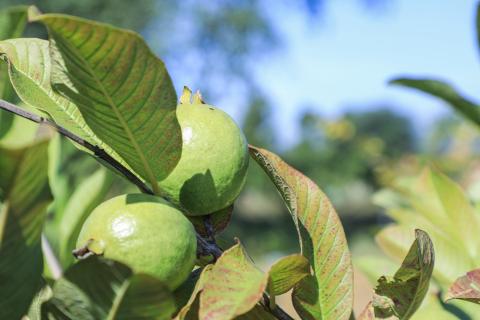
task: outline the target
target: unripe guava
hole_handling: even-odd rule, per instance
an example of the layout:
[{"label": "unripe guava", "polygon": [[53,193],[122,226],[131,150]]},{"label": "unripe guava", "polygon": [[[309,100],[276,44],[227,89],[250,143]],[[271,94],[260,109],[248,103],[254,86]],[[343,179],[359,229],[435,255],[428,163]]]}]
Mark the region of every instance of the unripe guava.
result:
[{"label": "unripe guava", "polygon": [[196,103],[192,104],[188,103],[177,105],[177,115],[182,132],[183,142],[181,157],[173,171],[163,180],[159,182],[159,186],[166,192],[172,202],[187,210],[187,214],[196,216],[208,214],[222,209],[233,203],[241,191],[245,182],[249,156],[247,143],[243,133],[230,116],[218,109],[206,104]]},{"label": "unripe guava", "polygon": [[148,274],[157,277],[173,290],[187,279],[194,266],[196,255],[197,242],[194,227],[180,211],[161,198],[143,194],[128,194],[115,197],[101,204],[93,210],[83,225],[77,241],[77,248],[86,248],[88,252],[101,255],[107,258],[121,262],[132,268],[135,272]]}]

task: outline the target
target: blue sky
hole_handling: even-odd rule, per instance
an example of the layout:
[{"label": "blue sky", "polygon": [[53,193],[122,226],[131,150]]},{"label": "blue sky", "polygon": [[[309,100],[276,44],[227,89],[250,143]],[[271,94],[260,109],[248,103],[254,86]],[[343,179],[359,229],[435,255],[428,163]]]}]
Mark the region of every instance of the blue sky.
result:
[{"label": "blue sky", "polygon": [[393,0],[381,10],[368,11],[354,0],[328,1],[319,22],[307,19],[304,12],[293,10],[286,5],[274,5],[269,8],[269,13],[282,38],[284,47],[266,59],[255,62],[256,77],[273,103],[275,111],[273,117],[283,141],[293,143],[297,132],[295,119],[307,105],[325,116],[336,117],[346,110],[365,109],[381,104],[392,105],[397,111],[414,119],[418,131],[423,132],[440,116],[445,114],[450,110],[439,101],[416,92],[396,87],[387,86],[386,81],[398,75],[409,75],[428,76],[449,80],[467,96],[480,98],[480,59],[477,51],[474,28],[475,1],[467,0],[421,0]]}]

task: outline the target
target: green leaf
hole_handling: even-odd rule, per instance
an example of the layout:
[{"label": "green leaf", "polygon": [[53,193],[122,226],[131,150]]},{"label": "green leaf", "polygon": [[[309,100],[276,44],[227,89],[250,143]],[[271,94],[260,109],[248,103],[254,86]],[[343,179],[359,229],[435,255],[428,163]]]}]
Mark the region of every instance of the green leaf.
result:
[{"label": "green leaf", "polygon": [[421,79],[399,78],[391,81],[391,84],[399,85],[419,90],[423,92],[434,96],[444,101],[465,117],[480,126],[480,107],[475,103],[462,96],[450,85],[439,80]]},{"label": "green leaf", "polygon": [[352,310],[353,298],[353,273],[351,259],[342,225],[332,205],[324,193],[309,179],[283,161],[276,155],[266,150],[250,146],[250,154],[259,164],[271,179],[282,196],[288,208],[291,213],[299,235],[302,254],[308,259],[314,271],[314,275],[305,277],[295,288],[292,296],[295,308],[302,318],[311,319],[349,319]]},{"label": "green leaf", "polygon": [[51,298],[52,294],[52,290],[50,286],[45,282],[47,281],[43,281],[42,285],[36,294],[29,309],[27,317],[28,317],[28,320],[45,320],[42,316],[42,309],[43,303],[47,301]]},{"label": "green leaf", "polygon": [[269,277],[268,290],[269,294],[274,296],[283,294],[291,289],[301,280],[310,274],[310,265],[308,260],[303,255],[295,254],[280,259],[271,266],[269,273]]},{"label": "green leaf", "polygon": [[[121,157],[99,138],[96,136],[86,123],[81,113],[76,105],[53,90],[50,82],[51,76],[52,62],[49,53],[49,42],[41,39],[20,39],[0,41],[0,56],[8,62],[8,74],[11,82],[17,94],[24,103],[32,108],[48,114],[59,125],[65,128],[90,143],[103,149],[110,155],[124,165],[126,164]],[[83,148],[81,149],[90,153],[91,152]]]},{"label": "green leaf", "polygon": [[16,6],[0,10],[0,40],[12,38],[17,38],[21,36],[25,28],[27,21],[27,6]]},{"label": "green leaf", "polygon": [[67,203],[60,225],[59,233],[60,251],[60,260],[63,266],[67,266],[74,262],[72,252],[75,248],[76,242],[82,226],[84,222],[93,209],[103,201],[113,181],[112,175],[103,168],[101,168],[87,178],[77,187]]},{"label": "green leaf", "polygon": [[383,251],[393,258],[400,259],[406,254],[413,239],[411,229],[420,228],[429,234],[437,252],[436,266],[433,275],[436,281],[445,292],[460,274],[464,274],[480,264],[480,216],[460,187],[447,177],[437,172],[427,169],[418,177],[403,182],[399,181],[394,185],[393,190],[399,200],[387,205],[387,213],[396,223],[384,229],[377,235],[376,240]]},{"label": "green leaf", "polygon": [[445,298],[445,302],[453,299],[458,299],[476,303],[476,304],[480,304],[480,269],[477,269],[470,271],[465,275],[458,278],[450,287]]},{"label": "green leaf", "polygon": [[47,170],[48,164],[47,152],[48,142],[43,141],[23,149],[11,150],[0,148],[0,280],[0,319],[20,319],[22,315],[26,314],[32,300],[40,286],[43,267],[43,262],[41,244],[41,234],[47,207],[52,199],[48,186]]},{"label": "green leaf", "polygon": [[198,295],[203,288],[208,278],[210,273],[213,266],[211,264],[206,266],[202,269],[201,273],[196,283],[188,301],[180,310],[174,320],[191,320],[198,319],[199,301]]},{"label": "green leaf", "polygon": [[253,308],[262,297],[263,293],[266,288],[268,280],[268,276],[254,266],[247,256],[242,246],[238,243],[223,253],[207,275],[200,297],[199,320],[229,320],[246,313]]},{"label": "green leaf", "polygon": [[47,27],[50,37],[50,48],[54,63],[52,71],[52,81],[56,88],[76,104],[88,125],[100,139],[107,142],[137,173],[150,183],[156,194],[161,193],[156,182],[165,178],[174,168],[180,157],[182,140],[180,127],[176,115],[176,95],[172,82],[162,61],[155,56],[138,34],[112,26],[70,16],[53,14],[39,15],[32,14],[31,19],[42,23]]},{"label": "green leaf", "polygon": [[124,319],[170,319],[175,309],[175,303],[173,297],[165,285],[155,278],[142,274],[133,274],[128,267],[119,263],[95,257],[91,257],[70,267],[61,279],[57,280],[53,286],[53,298],[47,302],[46,309],[61,314],[65,318],[80,320],[89,319],[93,320],[102,319],[115,320]]},{"label": "green leaf", "polygon": [[373,299],[372,304],[376,318],[391,318],[405,320],[410,319],[419,307],[427,293],[434,265],[435,258],[433,245],[427,233],[417,229],[415,232],[415,240],[411,247],[400,268],[395,274],[391,280],[384,276],[379,278]]},{"label": "green leaf", "polygon": [[239,317],[235,318],[235,320],[273,320],[278,319],[270,313],[265,310],[265,308],[257,304],[254,308],[245,314],[239,316]]},{"label": "green leaf", "polygon": [[[35,139],[39,126],[35,123],[23,118],[18,116],[14,116],[6,111],[0,111],[0,131],[0,147],[9,149],[10,148],[16,149],[25,147],[32,144]],[[8,124],[5,124],[2,119],[6,120],[6,118],[1,118],[6,114],[10,120]],[[2,130],[5,128],[5,131]],[[1,126],[5,125],[5,127]]]}]

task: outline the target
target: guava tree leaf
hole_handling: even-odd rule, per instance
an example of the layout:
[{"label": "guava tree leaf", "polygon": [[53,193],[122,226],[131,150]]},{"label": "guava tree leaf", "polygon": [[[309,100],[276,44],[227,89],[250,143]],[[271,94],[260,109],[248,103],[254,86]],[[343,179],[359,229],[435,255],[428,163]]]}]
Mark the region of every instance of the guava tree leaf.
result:
[{"label": "guava tree leaf", "polygon": [[60,224],[59,232],[60,250],[60,254],[59,259],[63,266],[67,266],[73,262],[72,250],[74,250],[80,230],[84,222],[93,209],[102,202],[108,192],[113,180],[112,174],[102,167],[84,180],[76,189],[66,205]]},{"label": "guava tree leaf", "polygon": [[45,308],[51,313],[60,313],[64,318],[81,320],[112,319],[170,319],[175,310],[175,303],[173,297],[165,285],[155,278],[144,274],[135,274],[126,266],[117,262],[107,260],[97,257],[91,257],[71,266],[65,273],[63,277],[55,282],[53,286],[53,296],[46,304]]},{"label": "guava tree leaf", "polygon": [[41,245],[41,234],[47,207],[52,199],[48,185],[47,169],[48,165],[47,150],[49,141],[42,141],[25,148],[16,150],[0,149],[0,287],[0,319],[19,319],[27,312],[31,302],[41,283],[41,275],[43,268],[43,261]]},{"label": "guava tree leaf", "polygon": [[271,267],[268,274],[269,274],[268,291],[273,296],[284,294],[295,286],[302,279],[310,275],[310,265],[308,260],[303,256],[299,254],[294,254],[282,258],[274,263]]},{"label": "guava tree leaf", "polygon": [[[0,113],[2,118],[5,114],[8,117],[0,119],[0,147],[10,149],[14,149],[23,148],[27,146],[32,144],[36,137],[38,130],[39,126],[35,123],[21,117],[15,116],[11,113],[1,110]],[[7,122],[2,122],[4,120]],[[12,116],[10,119],[10,115]]]},{"label": "guava tree leaf", "polygon": [[[27,20],[27,6],[19,6],[17,7],[11,7],[6,9],[0,10],[0,40],[4,40],[10,38],[15,38],[20,37],[24,30]],[[14,97],[14,92],[9,80],[6,64],[0,61],[0,98],[9,101],[13,101]],[[8,132],[12,124],[13,116],[11,113],[1,110],[0,113],[0,139]]]},{"label": "guava tree leaf", "polygon": [[28,6],[15,6],[0,10],[0,40],[12,38],[16,38],[21,37],[26,25],[27,21],[27,12]]},{"label": "guava tree leaf", "polygon": [[42,309],[43,303],[47,301],[51,298],[52,294],[51,287],[47,284],[45,280],[43,280],[41,285],[36,294],[29,308],[27,316],[27,320],[44,320],[44,314],[42,314]]},{"label": "guava tree leaf", "polygon": [[249,259],[240,243],[225,251],[208,273],[200,297],[199,320],[226,320],[233,319],[238,316],[244,314],[253,308],[262,297],[268,281],[268,276],[258,269]]},{"label": "guava tree leaf", "polygon": [[202,291],[211,271],[213,265],[209,264],[203,268],[198,279],[195,284],[193,291],[190,296],[187,302],[180,310],[176,316],[174,320],[191,320],[198,319],[199,305],[199,301],[198,294]]},{"label": "guava tree leaf", "polygon": [[404,181],[400,180],[391,187],[398,198],[397,203],[383,204],[388,208],[386,212],[396,223],[383,229],[376,237],[377,243],[386,254],[396,259],[400,258],[406,255],[413,240],[412,229],[419,228],[428,233],[432,240],[437,255],[433,277],[446,293],[451,283],[457,279],[458,275],[464,274],[480,265],[480,226],[478,213],[460,187],[446,176],[427,168],[420,176]]},{"label": "guava tree leaf", "polygon": [[22,38],[10,40],[0,41],[0,55],[8,64],[8,74],[11,82],[17,94],[23,102],[32,108],[39,110],[48,114],[59,125],[67,129],[78,136],[94,145],[98,146],[118,161],[124,165],[127,165],[116,152],[93,133],[75,104],[54,91],[50,82],[51,76],[52,63],[49,51],[49,42],[45,40],[29,38]]},{"label": "guava tree leaf", "polygon": [[138,34],[108,25],[66,15],[52,14],[38,15],[31,10],[30,20],[43,23],[47,27],[50,38],[50,53],[53,58],[52,81],[54,87],[76,104],[88,125],[100,139],[107,142],[139,175],[149,182],[156,193],[160,193],[157,183],[168,175],[177,163],[180,157],[182,140],[180,127],[176,115],[176,93],[169,75],[162,61],[155,56]]},{"label": "guava tree leaf", "polygon": [[410,88],[416,89],[436,97],[447,103],[462,115],[476,124],[480,126],[480,106],[459,94],[456,89],[447,83],[439,80],[427,79],[398,78],[390,82],[392,84],[399,85]]},{"label": "guava tree leaf", "polygon": [[314,276],[308,276],[298,283],[294,290],[292,297],[296,310],[303,319],[349,319],[352,310],[353,298],[353,272],[351,259],[342,225],[332,205],[326,196],[315,183],[287,164],[276,155],[264,149],[250,146],[250,154],[264,170],[278,189],[291,213],[299,234],[301,250],[302,254],[309,260],[314,272]]},{"label": "guava tree leaf", "polygon": [[265,308],[257,304],[254,308],[246,313],[235,318],[235,320],[273,320],[278,319],[270,313],[265,310]]},{"label": "guava tree leaf", "polygon": [[[212,228],[213,233],[216,235],[220,233],[227,227],[229,223],[234,209],[233,204],[231,206],[210,214],[210,221]],[[205,216],[187,216],[199,234],[204,237],[208,237],[209,233],[207,232],[205,222]]]},{"label": "guava tree leaf", "polygon": [[[18,6],[16,7],[12,7],[0,10],[0,40],[3,40],[13,38],[17,38],[21,36],[25,28],[27,21],[27,6]],[[7,69],[5,64],[0,62],[0,99],[3,99],[9,101],[13,98],[13,93],[12,88],[8,79]],[[3,118],[3,112],[0,118]]]},{"label": "guava tree leaf", "polygon": [[383,276],[378,279],[378,282],[372,302],[367,308],[371,310],[364,312],[365,318],[360,319],[371,319],[373,307],[374,318],[381,319],[410,319],[420,306],[428,291],[430,280],[433,270],[435,258],[433,245],[427,233],[417,229],[415,232],[415,240],[410,249],[401,266],[391,279]]},{"label": "guava tree leaf", "polygon": [[448,301],[454,299],[459,299],[468,301],[480,304],[480,269],[476,269],[471,271],[470,271],[465,275],[458,278],[451,286],[446,294],[445,301]]}]

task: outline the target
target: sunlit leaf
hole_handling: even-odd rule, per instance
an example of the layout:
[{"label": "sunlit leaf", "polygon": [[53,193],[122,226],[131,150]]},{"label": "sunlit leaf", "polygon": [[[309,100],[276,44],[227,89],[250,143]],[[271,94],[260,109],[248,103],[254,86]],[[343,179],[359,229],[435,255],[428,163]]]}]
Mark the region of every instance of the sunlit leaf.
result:
[{"label": "sunlit leaf", "polygon": [[47,207],[52,199],[48,186],[47,168],[48,164],[47,152],[48,142],[43,141],[22,149],[12,150],[0,149],[0,287],[0,319],[20,319],[22,315],[26,314],[32,300],[41,284],[41,275],[43,268],[43,261],[41,245],[41,234]]},{"label": "sunlit leaf", "polygon": [[459,299],[468,301],[480,304],[480,269],[476,269],[474,270],[470,271],[465,275],[460,277],[453,283],[449,289],[445,298],[446,301],[453,299]]},{"label": "sunlit leaf", "polygon": [[224,252],[209,272],[203,285],[203,290],[200,295],[200,301],[199,320],[227,320],[232,319],[251,310],[262,297],[263,293],[266,288],[268,280],[268,276],[258,269],[248,258],[241,244],[237,244]]},{"label": "sunlit leaf", "polygon": [[157,320],[170,319],[175,310],[175,303],[173,297],[165,285],[153,277],[141,274],[133,274],[128,267],[119,263],[95,257],[91,257],[74,265],[67,270],[62,278],[56,281],[53,287],[53,298],[47,302],[46,309],[61,314],[64,318],[80,320],[89,319],[93,320],[100,319],[153,319]]},{"label": "sunlit leaf", "polygon": [[468,198],[458,185],[447,177],[437,172],[430,170],[425,170],[419,177],[404,184],[398,183],[394,190],[402,200],[402,204],[393,204],[387,207],[387,213],[396,223],[384,229],[377,235],[376,239],[381,248],[389,255],[397,260],[406,255],[411,243],[414,239],[411,230],[415,228],[420,228],[429,234],[437,252],[436,265],[433,275],[437,283],[446,291],[459,275],[464,274],[480,264],[480,226],[478,213],[471,204]]},{"label": "sunlit leaf", "polygon": [[[410,319],[420,306],[428,291],[430,280],[434,265],[435,256],[432,242],[427,233],[421,230],[415,230],[415,240],[410,249],[401,266],[392,278],[388,278],[385,276],[380,277],[378,282],[372,302],[367,308],[371,311],[364,312],[365,318],[359,319]],[[374,313],[375,317],[371,318]]]},{"label": "sunlit leaf", "polygon": [[52,62],[49,53],[49,42],[41,39],[21,38],[12,40],[0,41],[0,56],[8,62],[8,74],[11,82],[19,98],[26,104],[32,108],[47,113],[59,125],[65,128],[90,143],[103,149],[114,158],[121,163],[126,165],[122,158],[105,143],[101,139],[96,136],[86,123],[81,113],[76,105],[53,90],[51,83],[51,74]]},{"label": "sunlit leaf", "polygon": [[439,80],[423,79],[400,78],[392,81],[391,84],[399,85],[419,90],[423,92],[434,96],[444,101],[468,119],[480,126],[480,106],[459,94],[452,86]]},{"label": "sunlit leaf", "polygon": [[303,255],[295,254],[282,258],[273,264],[269,271],[269,276],[268,291],[272,296],[284,294],[291,289],[301,280],[310,274],[310,265],[308,260]]},{"label": "sunlit leaf", "polygon": [[294,306],[301,317],[308,319],[349,319],[352,310],[353,298],[353,273],[350,255],[342,225],[332,205],[324,193],[309,179],[283,161],[276,155],[266,150],[250,146],[250,153],[273,181],[291,213],[299,234],[302,254],[308,259],[314,271],[314,275],[305,277],[295,288],[293,294]]},{"label": "sunlit leaf", "polygon": [[70,16],[53,14],[37,15],[32,10],[30,17],[33,21],[41,22],[47,27],[50,38],[50,53],[53,58],[52,81],[56,88],[76,104],[88,125],[100,139],[107,142],[137,173],[149,182],[156,193],[160,193],[157,183],[168,175],[179,160],[182,140],[180,127],[176,115],[176,94],[169,76],[162,61],[155,56],[138,34],[108,25]]}]

